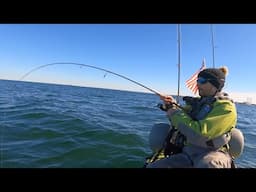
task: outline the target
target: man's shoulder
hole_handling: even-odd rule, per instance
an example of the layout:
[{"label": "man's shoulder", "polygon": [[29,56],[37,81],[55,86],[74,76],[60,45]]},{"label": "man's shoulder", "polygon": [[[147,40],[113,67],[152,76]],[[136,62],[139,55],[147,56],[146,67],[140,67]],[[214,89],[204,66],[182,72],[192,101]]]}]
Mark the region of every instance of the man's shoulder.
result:
[{"label": "man's shoulder", "polygon": [[233,103],[234,103],[233,99],[228,95],[229,94],[225,92],[221,92],[216,95],[216,100],[222,103],[223,102],[228,102],[226,101]]}]

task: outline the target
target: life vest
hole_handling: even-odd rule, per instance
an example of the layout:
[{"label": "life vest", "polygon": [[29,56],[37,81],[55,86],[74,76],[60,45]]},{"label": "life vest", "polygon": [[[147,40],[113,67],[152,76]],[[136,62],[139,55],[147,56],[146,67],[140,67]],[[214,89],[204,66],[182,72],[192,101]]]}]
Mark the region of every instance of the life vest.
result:
[{"label": "life vest", "polygon": [[[184,147],[184,143],[186,140],[185,136],[181,134],[178,130],[172,127],[171,125],[163,123],[159,123],[154,125],[151,130],[149,140],[149,145],[153,153],[152,155],[146,158],[146,161],[144,167],[148,164],[160,159],[182,152],[182,148]],[[233,128],[230,133],[230,138],[228,142],[228,151],[232,157],[233,159],[237,158],[242,154],[244,147],[244,137],[242,133],[239,129],[235,128]],[[220,137],[212,140],[212,144],[213,142],[216,146],[216,143],[224,143],[227,141],[219,141],[217,140],[221,140],[226,137]],[[232,161],[232,168],[235,168],[234,161]]]},{"label": "life vest", "polygon": [[229,146],[229,151],[230,155],[234,158],[238,158],[242,153],[244,148],[244,138],[243,134],[239,129],[235,128],[234,127],[231,131],[231,138],[228,144]]}]

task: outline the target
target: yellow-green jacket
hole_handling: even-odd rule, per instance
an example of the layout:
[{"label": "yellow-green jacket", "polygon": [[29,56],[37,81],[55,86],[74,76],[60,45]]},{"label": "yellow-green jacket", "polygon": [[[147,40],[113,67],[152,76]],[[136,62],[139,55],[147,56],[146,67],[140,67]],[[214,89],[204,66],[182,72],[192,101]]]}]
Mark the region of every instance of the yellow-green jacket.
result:
[{"label": "yellow-green jacket", "polygon": [[[212,104],[212,110],[208,113],[204,119],[200,120],[194,120],[184,111],[180,110],[172,114],[169,118],[173,126],[177,128],[180,132],[186,136],[188,145],[189,143],[201,146],[199,145],[205,144],[205,142],[209,141],[215,138],[226,138],[225,134],[229,132],[236,126],[237,118],[237,114],[235,104],[229,99],[225,97],[216,97],[216,101]],[[227,142],[229,141],[224,141]],[[219,147],[221,146],[216,146]]]}]

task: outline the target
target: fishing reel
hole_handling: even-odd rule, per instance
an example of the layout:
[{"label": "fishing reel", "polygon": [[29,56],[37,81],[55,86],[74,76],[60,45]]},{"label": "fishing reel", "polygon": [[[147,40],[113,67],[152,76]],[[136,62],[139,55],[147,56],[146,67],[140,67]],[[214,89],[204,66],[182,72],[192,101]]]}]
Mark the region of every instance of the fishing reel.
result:
[{"label": "fishing reel", "polygon": [[188,105],[193,105],[197,103],[199,99],[199,98],[192,97],[188,96],[184,96],[183,99],[184,102]]},{"label": "fishing reel", "polygon": [[158,107],[163,111],[167,111],[172,108],[176,108],[176,105],[174,103],[168,104],[158,103],[157,106]]}]

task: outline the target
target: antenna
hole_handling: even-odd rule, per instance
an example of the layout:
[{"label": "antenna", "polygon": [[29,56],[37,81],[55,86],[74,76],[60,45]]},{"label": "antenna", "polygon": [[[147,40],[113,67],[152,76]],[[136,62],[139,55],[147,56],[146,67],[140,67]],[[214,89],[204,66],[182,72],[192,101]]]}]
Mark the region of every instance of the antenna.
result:
[{"label": "antenna", "polygon": [[177,98],[177,102],[179,105],[180,90],[180,65],[181,67],[180,60],[180,50],[181,46],[180,48],[181,37],[180,32],[181,34],[180,28],[180,24],[177,25],[178,42],[178,83]]},{"label": "antenna", "polygon": [[214,41],[214,37],[213,28],[213,24],[211,24],[211,29],[212,43],[212,48],[213,62],[213,68],[215,68],[215,52],[214,47],[215,49]]}]

